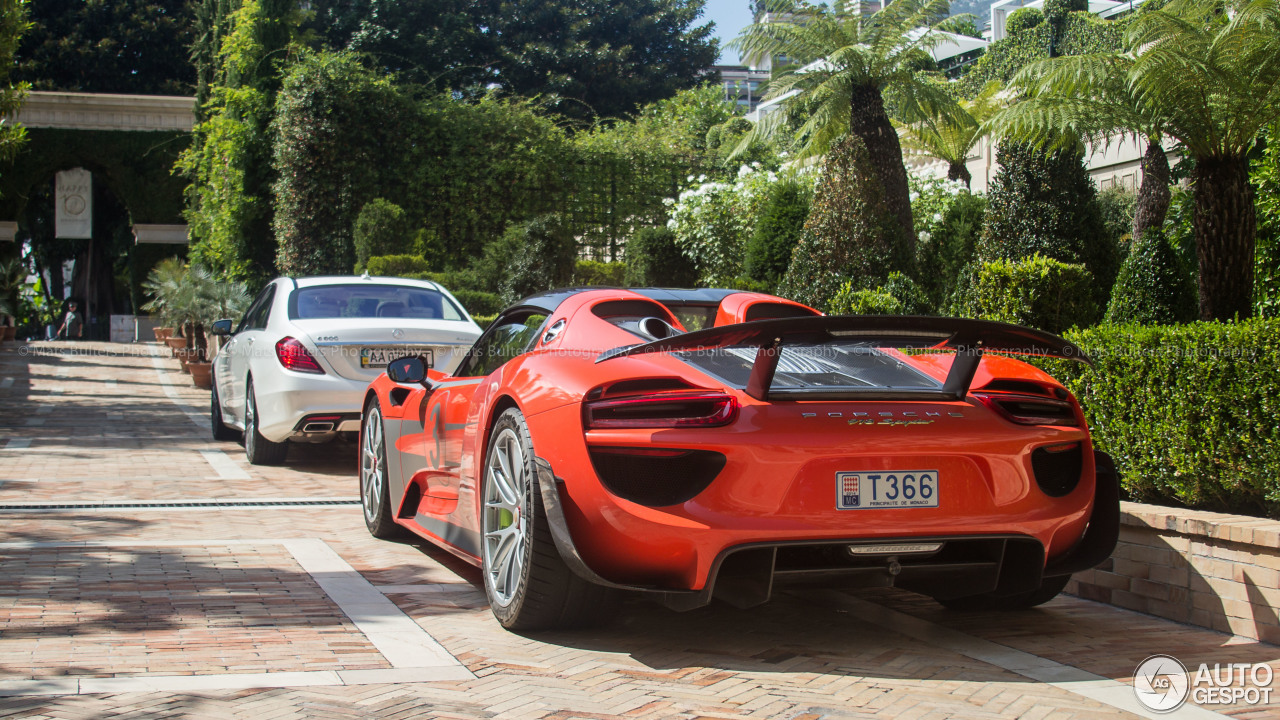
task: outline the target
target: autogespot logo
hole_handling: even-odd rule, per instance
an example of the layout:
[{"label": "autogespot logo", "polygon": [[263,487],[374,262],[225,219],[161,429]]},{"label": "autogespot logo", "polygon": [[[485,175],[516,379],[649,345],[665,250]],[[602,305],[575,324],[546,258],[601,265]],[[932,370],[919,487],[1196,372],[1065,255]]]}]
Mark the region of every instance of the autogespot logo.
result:
[{"label": "autogespot logo", "polygon": [[1169,655],[1155,655],[1143,661],[1134,672],[1134,693],[1139,702],[1154,712],[1165,713],[1176,710],[1189,700],[1198,705],[1228,705],[1242,703],[1247,705],[1270,704],[1275,671],[1268,663],[1214,663],[1211,669],[1207,663],[1201,663],[1193,677],[1179,660]]},{"label": "autogespot logo", "polygon": [[1170,655],[1155,655],[1144,660],[1135,670],[1134,681],[1134,692],[1139,702],[1154,712],[1171,712],[1184,704],[1189,696],[1190,684],[1186,669],[1180,661]]}]

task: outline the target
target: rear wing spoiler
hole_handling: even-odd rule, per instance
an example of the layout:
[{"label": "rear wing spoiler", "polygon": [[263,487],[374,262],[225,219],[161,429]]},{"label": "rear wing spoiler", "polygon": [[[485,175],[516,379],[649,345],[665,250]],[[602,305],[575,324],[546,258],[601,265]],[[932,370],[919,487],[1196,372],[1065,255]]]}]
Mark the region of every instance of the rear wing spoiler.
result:
[{"label": "rear wing spoiler", "polygon": [[[683,352],[738,347],[756,347],[757,351],[746,389],[747,394],[759,400],[767,399],[783,346],[790,344],[812,345],[852,341],[893,348],[955,350],[956,356],[941,390],[848,391],[841,393],[841,398],[959,400],[966,397],[983,352],[1011,353],[1092,362],[1079,347],[1057,335],[1021,326],[991,321],[944,317],[868,315],[864,316],[830,316],[765,320],[715,327],[606,351],[597,358],[597,363],[617,358],[652,353]],[[798,397],[818,399],[807,393]]]}]

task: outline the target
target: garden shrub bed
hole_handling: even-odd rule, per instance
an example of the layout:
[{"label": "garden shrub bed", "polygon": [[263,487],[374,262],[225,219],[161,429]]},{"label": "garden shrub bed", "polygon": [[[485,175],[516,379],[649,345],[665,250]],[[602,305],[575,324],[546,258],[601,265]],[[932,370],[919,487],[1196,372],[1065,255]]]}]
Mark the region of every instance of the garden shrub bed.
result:
[{"label": "garden shrub bed", "polygon": [[1124,487],[1133,500],[1280,518],[1280,320],[1256,319],[1233,324],[1202,322],[1172,326],[1105,325],[1066,333],[1066,337],[1080,346],[1094,361],[1094,366],[1056,360],[1050,369],[1081,401],[1098,447],[1114,456],[1121,471]]}]

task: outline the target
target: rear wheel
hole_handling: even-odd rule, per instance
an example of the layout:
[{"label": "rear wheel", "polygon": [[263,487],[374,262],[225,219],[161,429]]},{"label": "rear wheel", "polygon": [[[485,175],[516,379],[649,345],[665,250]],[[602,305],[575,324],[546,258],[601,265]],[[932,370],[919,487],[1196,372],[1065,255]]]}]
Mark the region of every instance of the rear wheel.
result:
[{"label": "rear wheel", "polygon": [[541,499],[532,444],[527,425],[520,410],[511,407],[500,416],[491,434],[484,470],[482,518],[482,566],[486,592],[493,614],[503,627],[514,630],[533,630],[579,626],[596,621],[611,603],[613,594],[609,589],[586,582],[571,571],[562,560],[554,544]]},{"label": "rear wheel", "polygon": [[1065,587],[1070,579],[1070,575],[1044,578],[1037,589],[1009,596],[996,596],[989,593],[952,599],[938,599],[940,603],[949,609],[965,611],[978,610],[993,610],[1006,611],[1028,609],[1045,603],[1056,597]]},{"label": "rear wheel", "polygon": [[365,409],[360,448],[361,467],[360,472],[362,508],[367,528],[373,536],[382,539],[390,539],[403,535],[403,529],[395,523],[390,504],[384,430],[379,406],[376,399],[371,399]]},{"label": "rear wheel", "polygon": [[215,376],[211,388],[211,404],[210,417],[213,440],[224,441],[234,441],[239,439],[239,433],[224,423],[218,390]]},{"label": "rear wheel", "polygon": [[248,461],[254,465],[278,465],[284,463],[287,455],[288,447],[287,442],[273,442],[262,436],[258,430],[259,420],[253,383],[251,378],[247,383],[246,395],[244,444]]}]

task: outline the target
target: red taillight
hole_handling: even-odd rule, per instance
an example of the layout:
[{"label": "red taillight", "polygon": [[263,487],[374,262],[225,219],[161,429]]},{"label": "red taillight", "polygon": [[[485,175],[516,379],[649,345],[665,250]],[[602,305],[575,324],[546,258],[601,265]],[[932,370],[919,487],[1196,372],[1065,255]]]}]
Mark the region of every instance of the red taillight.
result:
[{"label": "red taillight", "polygon": [[324,374],[324,371],[302,343],[297,339],[290,337],[285,337],[276,343],[276,352],[278,360],[285,369],[305,373]]},{"label": "red taillight", "polygon": [[1013,423],[1024,425],[1050,425],[1075,427],[1079,425],[1075,409],[1070,402],[1049,399],[1042,397],[997,393],[990,394],[976,393],[973,395],[985,405]]},{"label": "red taillight", "polygon": [[712,427],[727,425],[735,419],[738,411],[738,403],[732,396],[718,392],[674,392],[586,402],[584,406],[584,422],[587,429],[632,428]]}]

